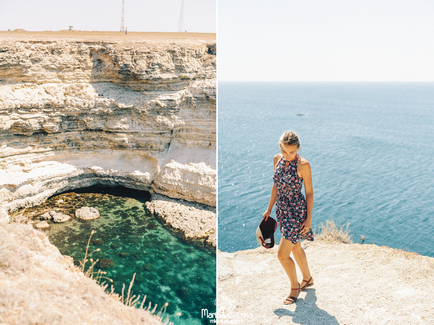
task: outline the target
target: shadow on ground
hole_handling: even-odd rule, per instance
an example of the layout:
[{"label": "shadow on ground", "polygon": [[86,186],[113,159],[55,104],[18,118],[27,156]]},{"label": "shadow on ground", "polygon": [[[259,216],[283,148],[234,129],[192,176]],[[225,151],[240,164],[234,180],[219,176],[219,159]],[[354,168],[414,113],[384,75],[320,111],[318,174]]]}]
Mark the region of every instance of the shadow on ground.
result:
[{"label": "shadow on ground", "polygon": [[313,325],[339,325],[339,324],[335,317],[329,314],[324,310],[319,308],[316,303],[317,299],[315,289],[309,289],[305,291],[307,293],[304,299],[298,299],[296,303],[296,309],[293,311],[283,308],[279,308],[274,310],[275,315],[279,316],[279,320],[283,320],[289,324],[291,320],[294,324]]}]

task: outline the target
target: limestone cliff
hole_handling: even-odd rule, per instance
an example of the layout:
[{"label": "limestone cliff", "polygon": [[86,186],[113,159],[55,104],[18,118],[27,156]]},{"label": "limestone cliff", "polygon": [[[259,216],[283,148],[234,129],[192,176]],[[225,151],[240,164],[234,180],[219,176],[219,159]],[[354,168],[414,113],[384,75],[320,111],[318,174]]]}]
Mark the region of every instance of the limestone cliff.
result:
[{"label": "limestone cliff", "polygon": [[18,208],[36,205],[53,195],[67,190],[94,185],[117,185],[154,192],[168,196],[215,206],[216,176],[216,59],[212,43],[205,40],[151,40],[126,42],[71,39],[67,40],[40,38],[17,39],[0,35],[0,204],[3,208],[2,215]]}]

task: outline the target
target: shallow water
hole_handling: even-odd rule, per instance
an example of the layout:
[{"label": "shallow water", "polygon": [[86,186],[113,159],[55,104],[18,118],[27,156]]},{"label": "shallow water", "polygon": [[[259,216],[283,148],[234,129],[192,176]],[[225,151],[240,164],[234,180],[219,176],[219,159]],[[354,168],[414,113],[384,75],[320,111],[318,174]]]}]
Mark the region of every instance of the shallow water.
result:
[{"label": "shallow water", "polygon": [[84,259],[86,247],[92,230],[95,230],[89,245],[89,256],[98,262],[95,266],[95,273],[99,270],[108,272],[105,276],[112,280],[116,293],[122,294],[123,283],[125,286],[125,297],[134,273],[136,273],[131,295],[147,296],[145,307],[152,301],[152,309],[157,303],[157,313],[168,301],[167,312],[170,321],[176,324],[208,324],[207,320],[201,318],[201,309],[207,309],[211,312],[215,312],[216,280],[216,266],[215,255],[204,249],[200,249],[175,236],[160,224],[157,219],[145,212],[143,199],[98,193],[64,193],[52,198],[45,204],[45,208],[59,210],[71,215],[80,206],[93,206],[100,212],[101,217],[91,221],[82,221],[75,218],[65,223],[58,224],[50,222],[49,238],[51,243],[58,247],[62,254],[72,256],[75,264]]}]

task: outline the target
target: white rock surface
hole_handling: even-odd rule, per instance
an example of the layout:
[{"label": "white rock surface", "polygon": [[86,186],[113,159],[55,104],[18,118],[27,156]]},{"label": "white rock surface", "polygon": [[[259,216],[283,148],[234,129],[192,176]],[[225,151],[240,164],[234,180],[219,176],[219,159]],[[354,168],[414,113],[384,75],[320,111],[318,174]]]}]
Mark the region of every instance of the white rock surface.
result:
[{"label": "white rock surface", "polygon": [[99,212],[96,208],[90,207],[83,207],[77,210],[76,209],[75,216],[78,218],[84,220],[92,220],[100,217],[100,213]]},{"label": "white rock surface", "polygon": [[156,216],[166,224],[175,230],[181,232],[186,239],[203,240],[205,245],[214,249],[216,246],[216,212],[214,208],[197,203],[195,203],[173,199],[154,193],[151,198],[151,201],[145,203],[148,211]]},{"label": "white rock surface", "polygon": [[36,228],[41,229],[46,229],[50,228],[50,226],[46,221],[42,221],[36,224]]},{"label": "white rock surface", "polygon": [[[283,301],[290,291],[290,283],[277,257],[278,246],[268,250],[262,247],[233,253],[218,252],[218,298],[219,320],[224,324],[265,324],[269,325],[288,324],[314,324],[329,325],[346,324],[351,325],[380,324],[434,324],[434,316],[432,309],[434,302],[434,259],[416,254],[398,250],[383,246],[339,243],[327,244],[320,241],[303,243],[314,282],[314,286],[301,292],[295,304],[283,306]],[[302,275],[297,266],[298,280],[302,282]]]},{"label": "white rock surface", "polygon": [[50,220],[52,219],[52,215],[48,212],[46,213],[45,213],[40,216],[41,220]]},{"label": "white rock surface", "polygon": [[71,218],[71,216],[65,214],[59,213],[57,213],[52,216],[53,222],[57,223],[61,223],[69,221]]},{"label": "white rock surface", "polygon": [[140,41],[128,45],[114,42],[53,41],[35,39],[23,41],[4,37],[0,33],[0,202],[6,212],[39,204],[56,193],[94,185],[119,185],[145,191],[154,191],[167,196],[216,206],[216,56],[208,53],[208,42],[199,40],[189,41],[182,40],[166,42]]},{"label": "white rock surface", "polygon": [[9,223],[10,219],[10,218],[5,208],[1,206],[0,207],[0,223]]}]

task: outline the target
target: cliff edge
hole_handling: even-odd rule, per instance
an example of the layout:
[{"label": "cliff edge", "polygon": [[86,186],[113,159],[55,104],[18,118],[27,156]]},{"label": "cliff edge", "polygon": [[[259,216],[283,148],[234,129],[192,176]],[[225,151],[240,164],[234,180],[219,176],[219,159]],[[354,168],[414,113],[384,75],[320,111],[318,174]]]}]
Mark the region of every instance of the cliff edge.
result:
[{"label": "cliff edge", "polygon": [[[7,224],[0,222],[0,324],[32,324],[108,324],[144,324],[155,325],[162,324],[161,318],[154,316],[148,309],[148,300],[143,306],[147,309],[128,307],[120,302],[119,296],[107,294],[95,281],[87,277],[74,265],[71,257],[61,255],[58,249],[49,242],[48,238],[41,232],[33,229],[32,226],[13,223]],[[152,310],[156,305],[152,304]]]},{"label": "cliff edge", "polygon": [[[383,246],[339,243],[333,244],[316,241],[303,243],[315,285],[301,292],[296,303],[288,306],[282,304],[290,289],[289,281],[277,258],[277,246],[269,250],[261,247],[233,253],[218,252],[218,294],[219,324],[301,324],[305,325],[372,324],[434,324],[434,316],[432,309],[434,302],[434,258],[427,257]],[[302,280],[300,271],[297,267],[298,279]]]}]

